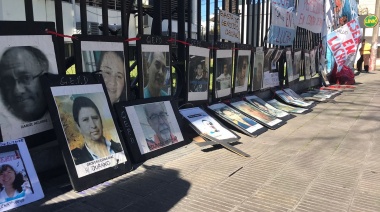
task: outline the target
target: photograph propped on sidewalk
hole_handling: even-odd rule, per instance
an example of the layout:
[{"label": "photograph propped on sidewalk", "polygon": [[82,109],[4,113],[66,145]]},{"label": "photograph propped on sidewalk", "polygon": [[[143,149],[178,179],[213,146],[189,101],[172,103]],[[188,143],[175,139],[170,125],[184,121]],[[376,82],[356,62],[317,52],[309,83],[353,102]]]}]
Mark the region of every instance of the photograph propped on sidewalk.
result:
[{"label": "photograph propped on sidewalk", "polygon": [[288,113],[284,111],[278,109],[274,107],[260,98],[254,95],[250,95],[252,96],[246,96],[245,99],[247,101],[251,104],[264,112],[281,119],[284,120],[291,118],[291,114]]},{"label": "photograph propped on sidewalk", "polygon": [[281,90],[276,90],[278,91],[275,91],[276,96],[278,97],[287,104],[289,104],[297,107],[310,108],[313,104],[315,102],[305,102],[301,100],[295,99],[292,96],[285,92]]},{"label": "photograph propped on sidewalk", "polygon": [[105,85],[102,76],[98,74],[86,73],[74,76],[66,75],[44,75],[42,79],[45,95],[48,100],[49,111],[51,112],[55,131],[60,145],[71,182],[74,190],[80,191],[126,173],[131,170],[131,162],[128,156],[124,142],[117,124],[115,124],[115,118]]},{"label": "photograph propped on sidewalk", "polygon": [[136,163],[141,162],[173,150],[188,143],[181,130],[180,125],[182,124],[178,110],[170,100],[170,97],[165,98],[161,96],[160,101],[155,101],[157,98],[146,99],[127,102],[123,102],[116,104],[116,110],[118,114],[119,121],[123,129],[123,135],[126,141],[127,146],[133,161]]},{"label": "photograph propped on sidewalk", "polygon": [[271,129],[276,129],[286,123],[286,122],[271,115],[267,113],[261,111],[252,105],[245,101],[239,101],[230,103],[230,104],[239,111],[256,121],[261,124]]},{"label": "photograph propped on sidewalk", "polygon": [[273,99],[269,101],[266,102],[268,103],[274,107],[280,110],[290,113],[302,114],[306,113],[310,111],[310,109],[302,108],[298,107],[294,107],[280,102],[275,99]]},{"label": "photograph propped on sidewalk", "polygon": [[251,136],[256,136],[266,131],[267,129],[260,124],[258,123],[254,120],[241,113],[235,109],[223,103],[219,103],[211,105],[207,108],[220,118],[244,133]]},{"label": "photograph propped on sidewalk", "polygon": [[44,196],[41,186],[26,144],[24,138],[15,140],[2,142],[0,144],[0,176],[1,180],[0,201],[0,211],[7,211],[43,198]]}]

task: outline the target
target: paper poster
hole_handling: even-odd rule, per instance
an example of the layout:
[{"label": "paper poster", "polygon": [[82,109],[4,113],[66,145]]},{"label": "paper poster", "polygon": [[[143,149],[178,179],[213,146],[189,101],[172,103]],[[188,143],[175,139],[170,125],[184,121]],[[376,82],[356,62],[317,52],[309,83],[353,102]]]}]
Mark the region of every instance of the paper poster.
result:
[{"label": "paper poster", "polygon": [[7,211],[43,198],[44,196],[43,192],[26,144],[23,138],[15,140],[0,143],[0,211]]},{"label": "paper poster", "polygon": [[219,17],[220,35],[221,39],[225,39],[232,42],[236,43],[240,43],[241,40],[240,35],[240,25],[241,27],[240,20],[240,16],[227,12],[228,11],[219,10]]},{"label": "paper poster", "polygon": [[324,1],[322,0],[299,0],[298,4],[296,21],[295,22],[298,27],[304,28],[311,31],[315,33],[321,33],[322,29],[323,22],[325,14],[324,11]]}]

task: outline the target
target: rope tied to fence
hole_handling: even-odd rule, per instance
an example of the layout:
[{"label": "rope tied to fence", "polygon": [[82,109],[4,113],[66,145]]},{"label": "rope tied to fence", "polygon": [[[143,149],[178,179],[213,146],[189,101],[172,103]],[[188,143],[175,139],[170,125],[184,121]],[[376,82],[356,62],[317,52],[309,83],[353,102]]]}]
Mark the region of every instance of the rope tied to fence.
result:
[{"label": "rope tied to fence", "polygon": [[57,35],[55,36],[61,37],[65,37],[73,39],[79,39],[75,36],[73,36],[61,34],[56,32],[57,31],[52,31],[48,29],[45,29],[45,32],[48,34]]},{"label": "rope tied to fence", "polygon": [[141,38],[137,37],[133,38],[129,38],[124,40],[124,42],[128,42],[141,40]]},{"label": "rope tied to fence", "polygon": [[191,44],[184,41],[178,40],[171,38],[166,41],[171,42],[175,42],[190,46]]}]

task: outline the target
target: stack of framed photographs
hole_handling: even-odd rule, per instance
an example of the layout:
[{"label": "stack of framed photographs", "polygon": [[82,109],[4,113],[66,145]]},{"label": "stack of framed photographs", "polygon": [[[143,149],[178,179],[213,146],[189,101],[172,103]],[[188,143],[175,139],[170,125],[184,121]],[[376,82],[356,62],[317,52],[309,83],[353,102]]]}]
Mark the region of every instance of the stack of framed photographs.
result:
[{"label": "stack of framed photographs", "polygon": [[148,159],[165,153],[188,143],[188,142],[183,135],[179,124],[180,116],[178,110],[170,100],[169,102],[169,97],[166,98],[162,97],[162,101],[153,101],[153,99],[142,100],[138,100],[131,102],[125,102],[116,104],[116,108],[120,123],[123,129],[123,134],[129,151],[133,161],[136,163],[144,161]]},{"label": "stack of framed photographs", "polygon": [[271,129],[276,129],[284,124],[285,122],[280,119],[276,118],[276,117],[262,111],[245,101],[238,101],[236,102],[232,102],[231,105],[238,110],[249,117],[261,124]]},{"label": "stack of framed photographs", "polygon": [[213,89],[214,87],[213,96],[213,101],[215,101],[229,98],[231,95],[232,85],[231,87],[232,82],[233,68],[232,52],[233,45],[232,43],[218,42],[215,46],[216,50],[215,51],[214,61],[213,68],[214,66],[213,83]]},{"label": "stack of framed photographs", "polygon": [[256,136],[266,131],[267,129],[257,122],[229,106],[223,103],[218,103],[208,106],[208,107],[213,113],[223,120],[230,124],[234,126],[238,129],[247,134],[247,135]]},{"label": "stack of framed photographs", "polygon": [[61,61],[57,61],[57,56],[55,48],[55,37],[51,35],[46,34],[46,29],[54,30],[55,26],[53,22],[35,22],[31,23],[15,21],[1,21],[0,38],[0,122],[0,140],[7,141],[24,137],[30,148],[39,145],[52,141],[56,138],[53,127],[46,100],[43,94],[43,89],[40,83],[40,76],[46,73],[51,73],[58,74],[60,67]]},{"label": "stack of framed photographs", "polygon": [[172,89],[172,82],[171,59],[170,57],[171,53],[170,42],[168,41],[171,37],[164,36],[142,35],[137,42],[138,52],[141,54],[137,57],[138,61],[139,83],[140,92],[139,92],[141,99],[146,98],[156,97],[171,96],[173,92]]},{"label": "stack of framed photographs", "polygon": [[[33,163],[24,139],[19,139],[0,143],[0,165],[1,185],[2,189],[0,192],[0,211],[7,211],[43,198],[44,196],[38,177],[34,168]],[[8,193],[13,195],[8,197]]]},{"label": "stack of framed photographs", "polygon": [[187,71],[187,87],[188,87],[186,96],[187,102],[199,103],[203,103],[208,101],[209,88],[210,64],[210,44],[206,42],[194,40],[191,39],[187,41],[192,44],[188,48],[188,62],[187,66],[188,70]]},{"label": "stack of framed photographs", "polygon": [[271,115],[281,119],[284,120],[291,118],[289,113],[286,112],[278,109],[274,107],[260,98],[254,95],[249,95],[251,96],[246,96],[245,99],[250,103],[259,109]]},{"label": "stack of framed photographs", "polygon": [[233,92],[234,96],[244,94],[246,93],[248,89],[248,85],[251,73],[251,66],[252,56],[251,58],[252,52],[252,47],[249,45],[240,44],[236,44],[236,48],[235,55],[236,53],[235,70],[233,88]]},{"label": "stack of framed photographs", "polygon": [[299,107],[308,108],[310,108],[313,104],[315,102],[305,102],[301,100],[295,99],[292,96],[285,92],[281,90],[276,90],[278,91],[275,91],[276,96],[277,96],[286,103],[292,105]]},{"label": "stack of framed photographs", "polygon": [[115,116],[110,108],[112,107],[101,75],[88,73],[74,76],[54,75],[45,75],[42,79],[45,95],[48,99],[49,110],[52,114],[54,127],[57,137],[63,153],[64,159],[74,190],[79,191],[83,190],[107,180],[121,175],[127,172],[131,169],[131,162],[129,159],[124,142],[122,138],[117,124],[114,122]]},{"label": "stack of framed photographs", "polygon": [[129,99],[129,78],[130,74],[127,72],[129,64],[125,60],[124,52],[125,49],[122,37],[98,36],[93,35],[89,36],[75,35],[75,39],[73,41],[76,58],[76,69],[77,73],[97,73],[102,75],[107,89],[107,92],[110,98],[111,104],[121,101],[125,101]]}]

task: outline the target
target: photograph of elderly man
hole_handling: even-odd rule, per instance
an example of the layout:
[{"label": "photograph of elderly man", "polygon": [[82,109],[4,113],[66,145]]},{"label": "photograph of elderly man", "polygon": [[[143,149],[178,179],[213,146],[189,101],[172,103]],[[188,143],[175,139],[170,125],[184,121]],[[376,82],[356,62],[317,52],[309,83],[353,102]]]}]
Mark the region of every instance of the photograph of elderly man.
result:
[{"label": "photograph of elderly man", "polygon": [[155,133],[153,138],[147,138],[146,141],[150,150],[153,150],[179,142],[177,138],[172,132],[170,124],[168,120],[168,115],[166,111],[163,103],[152,103],[144,105],[144,110],[147,121],[149,125]]},{"label": "photograph of elderly man", "polygon": [[0,61],[0,85],[2,102],[12,115],[25,122],[29,122],[37,120],[43,117],[47,111],[47,106],[39,79],[41,75],[48,72],[49,66],[48,59],[42,51],[34,47],[28,46],[19,46],[17,47],[9,47],[2,55]]},{"label": "photograph of elderly man", "polygon": [[168,90],[165,90],[165,86],[170,88],[170,73],[168,73],[166,65],[166,52],[147,52],[143,53],[147,63],[143,65],[144,72],[148,81],[144,80],[144,87],[143,91],[144,95],[144,98],[167,96],[169,95]]},{"label": "photograph of elderly man", "polygon": [[121,144],[116,142],[111,139],[106,139],[103,133],[103,123],[101,115],[98,108],[93,101],[89,98],[83,96],[79,96],[74,99],[72,107],[72,113],[78,132],[83,136],[84,144],[83,148],[76,148],[71,151],[74,161],[76,165],[80,164],[101,158],[123,151]]}]

